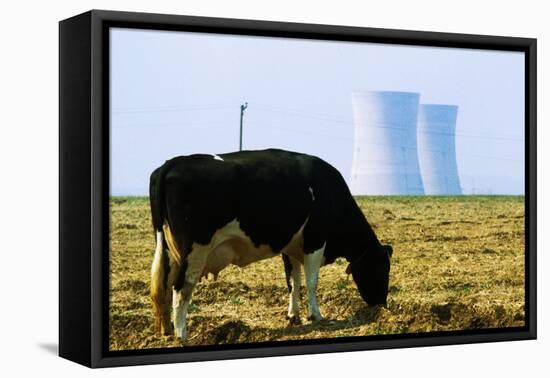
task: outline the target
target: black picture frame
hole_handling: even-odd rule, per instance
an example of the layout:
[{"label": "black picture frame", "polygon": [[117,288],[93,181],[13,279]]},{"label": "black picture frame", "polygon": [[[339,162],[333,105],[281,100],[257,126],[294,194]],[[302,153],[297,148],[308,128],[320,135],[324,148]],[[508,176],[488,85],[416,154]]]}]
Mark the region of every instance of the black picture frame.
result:
[{"label": "black picture frame", "polygon": [[[536,39],[336,26],[153,14],[93,10],[60,22],[59,27],[59,204],[59,356],[90,367],[148,364],[364,350],[535,339],[537,326],[536,307]],[[118,27],[296,38],[464,48],[525,52],[525,248],[526,290],[525,327],[487,330],[440,332],[419,334],[369,336],[367,340],[351,337],[333,339],[167,349],[112,352],[108,350],[108,326],[109,196],[109,58],[108,31],[110,27]]]}]

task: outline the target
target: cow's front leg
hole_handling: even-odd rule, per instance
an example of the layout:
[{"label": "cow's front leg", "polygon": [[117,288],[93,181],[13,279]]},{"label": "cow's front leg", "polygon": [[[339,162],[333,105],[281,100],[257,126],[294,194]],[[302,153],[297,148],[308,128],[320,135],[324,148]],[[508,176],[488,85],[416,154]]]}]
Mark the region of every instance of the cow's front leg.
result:
[{"label": "cow's front leg", "polygon": [[323,319],[320,313],[317,301],[317,288],[319,271],[324,259],[325,244],[324,246],[312,253],[306,253],[304,256],[304,266],[306,282],[308,301],[309,308],[308,309],[308,319],[314,321],[318,321]]},{"label": "cow's front leg", "polygon": [[184,265],[181,270],[179,278],[174,286],[173,309],[175,336],[181,339],[182,343],[186,340],[187,336],[186,318],[189,304],[191,300],[193,290],[198,281],[203,270],[208,256],[209,249],[203,246],[193,244],[191,252],[186,258]]},{"label": "cow's front leg", "polygon": [[301,324],[300,316],[299,299],[301,283],[301,266],[300,262],[285,254],[283,254],[283,259],[288,290],[289,290],[289,300],[288,317],[290,324]]}]

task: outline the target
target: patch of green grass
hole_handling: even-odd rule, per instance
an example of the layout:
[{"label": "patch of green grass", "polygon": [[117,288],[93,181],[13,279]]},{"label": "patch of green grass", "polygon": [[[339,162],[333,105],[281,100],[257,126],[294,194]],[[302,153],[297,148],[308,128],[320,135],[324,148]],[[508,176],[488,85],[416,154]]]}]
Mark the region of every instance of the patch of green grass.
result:
[{"label": "patch of green grass", "polygon": [[336,265],[343,265],[347,263],[347,260],[344,258],[337,258],[335,261]]},{"label": "patch of green grass", "polygon": [[242,305],[243,303],[243,301],[238,297],[232,297],[230,301],[232,303],[230,304],[237,305]]},{"label": "patch of green grass", "polygon": [[403,334],[405,334],[409,332],[409,326],[405,324],[401,325],[398,329],[398,333]]},{"label": "patch of green grass", "polygon": [[347,280],[343,279],[339,279],[336,284],[336,288],[341,291],[347,288],[348,284]]},{"label": "patch of green grass", "polygon": [[188,312],[189,314],[196,313],[200,312],[201,310],[198,304],[191,302],[188,306]]}]

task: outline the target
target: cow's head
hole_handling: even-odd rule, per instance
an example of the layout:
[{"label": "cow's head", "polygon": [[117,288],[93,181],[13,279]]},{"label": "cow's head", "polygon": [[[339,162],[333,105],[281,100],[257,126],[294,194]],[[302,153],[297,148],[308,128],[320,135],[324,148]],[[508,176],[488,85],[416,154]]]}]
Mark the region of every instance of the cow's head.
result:
[{"label": "cow's head", "polygon": [[351,262],[348,268],[348,273],[351,273],[353,278],[364,301],[370,306],[379,304],[386,305],[388,289],[390,265],[391,256],[393,251],[391,246],[387,245],[381,245],[375,249],[368,251],[355,260]]}]

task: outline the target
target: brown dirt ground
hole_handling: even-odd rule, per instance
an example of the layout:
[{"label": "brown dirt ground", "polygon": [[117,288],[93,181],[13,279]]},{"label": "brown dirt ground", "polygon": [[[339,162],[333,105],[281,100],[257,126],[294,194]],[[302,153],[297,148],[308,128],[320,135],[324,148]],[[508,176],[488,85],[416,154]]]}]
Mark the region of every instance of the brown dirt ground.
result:
[{"label": "brown dirt ground", "polygon": [[[326,320],[313,324],[306,321],[306,299],[302,291],[302,324],[290,326],[286,319],[288,299],[282,260],[277,258],[262,261],[243,268],[232,266],[221,272],[216,282],[211,278],[198,284],[193,297],[188,318],[189,339],[186,345],[202,345],[391,334],[520,326],[524,326],[524,197],[464,196],[460,197],[359,197],[357,201],[382,242],[391,244],[394,249],[387,308],[368,308],[362,300],[351,278],[345,274],[346,262],[342,259],[321,269],[318,294],[321,311]],[[159,336],[155,331],[152,308],[149,293],[149,278],[154,246],[148,198],[115,197],[111,199],[110,306],[110,350],[122,350],[182,346],[172,337]]]}]

